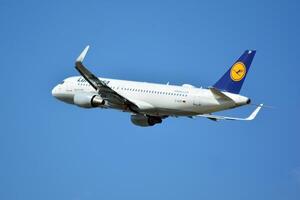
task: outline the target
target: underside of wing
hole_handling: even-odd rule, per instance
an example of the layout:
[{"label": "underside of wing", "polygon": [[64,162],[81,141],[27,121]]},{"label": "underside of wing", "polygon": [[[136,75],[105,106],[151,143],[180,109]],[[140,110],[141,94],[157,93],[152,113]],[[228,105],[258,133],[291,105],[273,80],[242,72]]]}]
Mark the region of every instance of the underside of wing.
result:
[{"label": "underside of wing", "polygon": [[77,70],[83,77],[99,94],[102,98],[112,103],[117,104],[123,105],[129,109],[133,112],[138,112],[139,108],[137,105],[128,99],[124,97],[111,88],[103,81],[98,78],[87,69],[82,63],[87,52],[89,48],[89,46],[87,46],[82,52],[76,60],[75,65],[75,67]]}]

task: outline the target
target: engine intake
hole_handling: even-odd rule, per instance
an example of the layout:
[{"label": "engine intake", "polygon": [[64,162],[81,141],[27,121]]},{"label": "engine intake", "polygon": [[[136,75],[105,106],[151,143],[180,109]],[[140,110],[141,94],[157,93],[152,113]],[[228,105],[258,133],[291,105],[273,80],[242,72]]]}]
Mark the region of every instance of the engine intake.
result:
[{"label": "engine intake", "polygon": [[85,93],[79,93],[74,95],[74,104],[80,107],[87,108],[91,108],[103,106],[105,103],[105,102],[101,97],[101,96],[93,94]]}]

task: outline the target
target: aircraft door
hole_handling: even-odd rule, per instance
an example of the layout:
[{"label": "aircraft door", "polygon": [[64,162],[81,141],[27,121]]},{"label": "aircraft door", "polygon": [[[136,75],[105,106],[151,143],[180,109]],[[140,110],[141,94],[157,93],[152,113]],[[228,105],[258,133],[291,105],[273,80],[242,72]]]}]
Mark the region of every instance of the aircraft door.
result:
[{"label": "aircraft door", "polygon": [[193,106],[201,107],[199,106],[201,106],[200,97],[198,96],[194,96],[193,99]]}]

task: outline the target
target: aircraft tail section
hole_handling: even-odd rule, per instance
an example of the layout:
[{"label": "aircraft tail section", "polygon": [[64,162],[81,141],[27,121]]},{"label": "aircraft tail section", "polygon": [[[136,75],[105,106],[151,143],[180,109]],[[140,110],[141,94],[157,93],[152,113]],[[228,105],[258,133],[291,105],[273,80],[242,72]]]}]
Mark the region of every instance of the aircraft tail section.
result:
[{"label": "aircraft tail section", "polygon": [[250,66],[255,55],[256,51],[254,50],[246,50],[241,56],[232,66],[214,85],[213,87],[223,91],[226,91],[232,93],[238,94],[240,91],[244,81],[250,68]]}]

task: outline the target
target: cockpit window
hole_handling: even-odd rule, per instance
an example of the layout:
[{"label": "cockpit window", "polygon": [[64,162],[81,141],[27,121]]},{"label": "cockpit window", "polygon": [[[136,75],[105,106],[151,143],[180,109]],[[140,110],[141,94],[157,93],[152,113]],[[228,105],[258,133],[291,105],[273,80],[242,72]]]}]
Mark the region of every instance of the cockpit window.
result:
[{"label": "cockpit window", "polygon": [[64,81],[63,81],[59,84],[64,84]]}]

